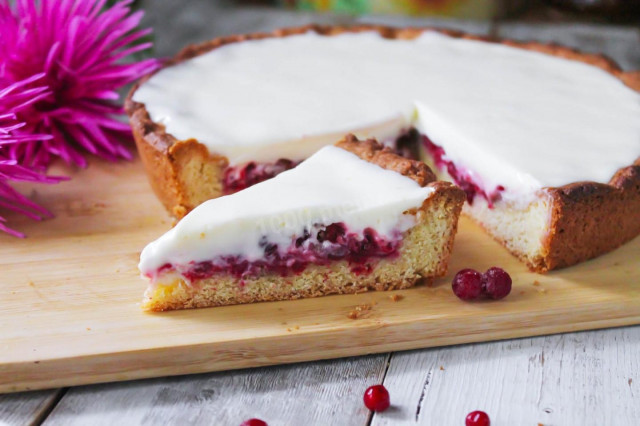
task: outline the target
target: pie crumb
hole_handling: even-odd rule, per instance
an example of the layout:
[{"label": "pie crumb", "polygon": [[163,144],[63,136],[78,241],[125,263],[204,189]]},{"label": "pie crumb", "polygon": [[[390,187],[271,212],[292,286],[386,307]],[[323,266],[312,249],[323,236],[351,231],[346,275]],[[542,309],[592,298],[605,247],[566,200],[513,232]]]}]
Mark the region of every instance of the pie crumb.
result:
[{"label": "pie crumb", "polygon": [[370,313],[372,306],[371,304],[363,304],[357,306],[352,310],[348,313],[347,317],[351,319],[357,319],[361,317],[365,316]]}]

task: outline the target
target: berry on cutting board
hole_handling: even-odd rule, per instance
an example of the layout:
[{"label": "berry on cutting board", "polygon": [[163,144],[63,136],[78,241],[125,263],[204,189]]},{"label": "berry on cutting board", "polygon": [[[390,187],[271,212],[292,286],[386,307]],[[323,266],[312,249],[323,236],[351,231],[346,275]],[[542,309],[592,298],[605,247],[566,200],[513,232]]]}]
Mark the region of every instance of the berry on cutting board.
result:
[{"label": "berry on cutting board", "polygon": [[512,280],[508,273],[499,267],[492,267],[485,272],[482,276],[483,288],[483,293],[489,297],[496,300],[504,298],[510,293],[512,285]]},{"label": "berry on cutting board", "polygon": [[509,274],[501,268],[497,267],[491,267],[483,274],[473,269],[468,268],[460,270],[454,277],[452,283],[452,289],[455,295],[462,300],[469,301],[484,297],[496,300],[504,298],[511,292],[512,284],[512,280]]},{"label": "berry on cutting board", "polygon": [[452,283],[452,288],[455,295],[462,300],[473,300],[478,298],[482,293],[483,288],[482,281],[482,274],[475,270],[471,269],[463,269],[456,274]]}]

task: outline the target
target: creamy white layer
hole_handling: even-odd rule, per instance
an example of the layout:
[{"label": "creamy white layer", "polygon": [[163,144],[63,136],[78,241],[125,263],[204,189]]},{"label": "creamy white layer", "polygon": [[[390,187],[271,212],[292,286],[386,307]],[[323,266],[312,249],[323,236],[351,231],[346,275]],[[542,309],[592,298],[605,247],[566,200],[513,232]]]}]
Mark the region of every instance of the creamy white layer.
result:
[{"label": "creamy white layer", "polygon": [[611,75],[592,66],[539,53],[486,42],[458,39],[430,32],[412,40],[388,40],[373,32],[323,36],[312,33],[231,44],[157,73],[135,93],[134,100],[144,103],[154,121],[166,124],[167,131],[179,139],[196,138],[214,152],[225,154],[233,165],[250,160],[270,162],[282,158],[300,160],[351,131],[362,137],[392,138],[411,125],[429,136],[434,143],[443,147],[451,160],[476,174],[475,179],[490,190],[501,184],[508,189],[503,195],[506,200],[528,201],[539,188],[583,181],[608,182],[616,170],[633,162],[640,154],[640,96]]},{"label": "creamy white layer", "polygon": [[411,179],[363,160],[349,152],[333,146],[323,148],[294,169],[237,193],[208,201],[196,208],[169,231],[142,251],[139,268],[143,274],[153,276],[158,268],[167,263],[178,265],[209,260],[222,255],[239,255],[250,261],[262,259],[265,253],[259,242],[263,237],[283,248],[288,246],[306,230],[311,230],[314,224],[344,223],[351,232],[360,232],[369,227],[390,240],[415,225],[415,216],[402,213],[409,209],[421,206],[433,191],[431,187],[422,187]]}]

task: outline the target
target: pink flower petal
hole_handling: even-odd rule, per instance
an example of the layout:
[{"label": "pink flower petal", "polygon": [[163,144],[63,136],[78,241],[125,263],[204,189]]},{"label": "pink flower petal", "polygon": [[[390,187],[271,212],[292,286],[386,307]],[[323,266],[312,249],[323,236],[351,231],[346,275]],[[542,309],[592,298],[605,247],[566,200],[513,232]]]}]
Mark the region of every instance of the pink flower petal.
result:
[{"label": "pink flower petal", "polygon": [[[129,152],[122,144],[121,133],[127,130],[126,126],[116,122],[112,117],[123,113],[119,100],[118,89],[157,69],[160,63],[156,60],[128,61],[132,54],[150,48],[152,43],[140,41],[150,33],[150,29],[137,29],[143,12],[130,12],[130,0],[116,2],[108,7],[105,0],[16,0],[14,7],[9,0],[0,0],[0,65],[0,89],[35,74],[43,75],[42,83],[49,86],[49,91],[24,99],[24,107],[18,112],[18,119],[26,124],[20,131],[52,134],[53,141],[42,138],[22,139],[20,143],[30,145],[29,149],[11,149],[12,154],[24,164],[46,166],[53,157],[58,156],[69,162],[86,165],[81,152],[89,152],[109,159],[130,158]],[[94,124],[79,132],[75,120],[93,120]],[[35,88],[38,82],[32,81],[27,84],[29,89]],[[79,115],[78,108],[87,108],[88,113]]]}]

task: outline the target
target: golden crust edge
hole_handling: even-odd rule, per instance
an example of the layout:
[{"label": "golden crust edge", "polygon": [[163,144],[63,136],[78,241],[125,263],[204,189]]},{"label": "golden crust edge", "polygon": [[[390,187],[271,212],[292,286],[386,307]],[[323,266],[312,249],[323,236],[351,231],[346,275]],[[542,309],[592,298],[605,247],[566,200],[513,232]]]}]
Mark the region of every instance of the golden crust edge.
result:
[{"label": "golden crust edge", "polygon": [[388,170],[394,171],[413,180],[423,187],[437,180],[435,175],[429,167],[424,162],[403,157],[396,154],[389,148],[384,146],[374,139],[360,140],[352,134],[348,134],[334,145],[356,155],[360,158],[364,160],[377,165]]}]

